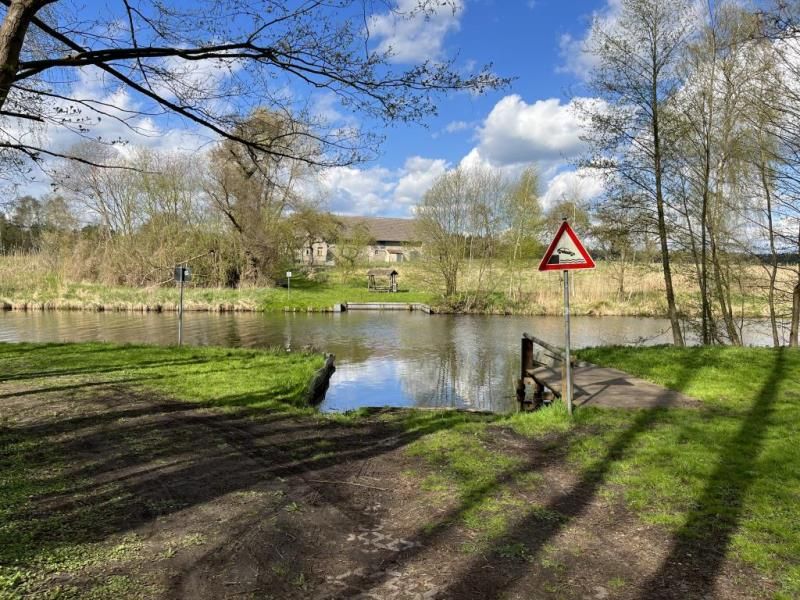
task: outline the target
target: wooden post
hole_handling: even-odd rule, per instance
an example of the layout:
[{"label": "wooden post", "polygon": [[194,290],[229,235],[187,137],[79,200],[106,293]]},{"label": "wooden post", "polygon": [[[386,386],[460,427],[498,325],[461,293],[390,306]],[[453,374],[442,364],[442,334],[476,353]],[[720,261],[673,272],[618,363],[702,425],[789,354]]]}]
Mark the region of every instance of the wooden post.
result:
[{"label": "wooden post", "polygon": [[178,346],[182,346],[183,338],[183,316],[184,290],[185,272],[186,268],[185,263],[181,265],[180,278],[180,295],[179,300],[178,323]]},{"label": "wooden post", "polygon": [[523,337],[521,341],[521,378],[524,379],[527,375],[528,370],[533,369],[533,340]]},{"label": "wooden post", "polygon": [[520,410],[524,409],[526,401],[526,396],[525,379],[528,375],[528,370],[533,368],[533,341],[523,336],[521,340],[521,362],[520,377],[518,381],[516,392],[518,401],[520,405]]},{"label": "wooden post", "polygon": [[564,284],[564,306],[565,328],[565,346],[562,375],[562,398],[566,399],[567,411],[571,416],[573,412],[573,401],[571,357],[570,324],[570,310],[569,271],[563,270]]}]

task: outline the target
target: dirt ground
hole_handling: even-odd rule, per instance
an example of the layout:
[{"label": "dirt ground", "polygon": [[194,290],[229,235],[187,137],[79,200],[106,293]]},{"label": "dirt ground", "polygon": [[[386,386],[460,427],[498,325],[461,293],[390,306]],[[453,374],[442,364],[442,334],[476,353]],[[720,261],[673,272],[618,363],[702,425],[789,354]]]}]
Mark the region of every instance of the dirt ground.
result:
[{"label": "dirt ground", "polygon": [[[41,592],[65,585],[87,590],[105,581],[123,581],[117,597],[204,599],[352,598],[382,600],[409,599],[560,598],[737,599],[770,597],[770,584],[736,561],[716,560],[713,574],[704,567],[713,548],[676,548],[667,531],[642,523],[616,496],[598,493],[598,480],[578,474],[559,450],[558,439],[530,440],[498,427],[487,441],[492,450],[524,458],[523,465],[507,481],[516,500],[549,509],[532,511],[487,550],[466,551],[475,536],[460,518],[472,499],[435,497],[420,486],[430,463],[407,452],[406,446],[428,430],[405,432],[385,422],[378,413],[355,426],[252,412],[225,413],[134,393],[114,386],[95,389],[88,400],[85,391],[4,389],[2,404],[3,425],[21,435],[44,439],[69,459],[76,483],[56,493],[32,497],[35,511],[92,524],[72,534],[71,541],[108,547],[108,560],[68,572],[52,574],[38,585]],[[536,485],[516,484],[527,474],[535,474]],[[475,493],[490,495],[496,482]]]}]

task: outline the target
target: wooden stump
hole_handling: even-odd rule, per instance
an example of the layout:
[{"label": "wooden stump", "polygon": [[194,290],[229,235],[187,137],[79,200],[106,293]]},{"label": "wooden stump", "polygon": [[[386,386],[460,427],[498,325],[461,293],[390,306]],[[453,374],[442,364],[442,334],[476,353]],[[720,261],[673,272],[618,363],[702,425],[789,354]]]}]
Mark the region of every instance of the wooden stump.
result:
[{"label": "wooden stump", "polygon": [[324,365],[315,375],[310,383],[306,393],[306,400],[309,405],[313,406],[317,406],[324,401],[330,383],[330,379],[335,371],[334,361],[336,357],[332,354],[327,354]]}]

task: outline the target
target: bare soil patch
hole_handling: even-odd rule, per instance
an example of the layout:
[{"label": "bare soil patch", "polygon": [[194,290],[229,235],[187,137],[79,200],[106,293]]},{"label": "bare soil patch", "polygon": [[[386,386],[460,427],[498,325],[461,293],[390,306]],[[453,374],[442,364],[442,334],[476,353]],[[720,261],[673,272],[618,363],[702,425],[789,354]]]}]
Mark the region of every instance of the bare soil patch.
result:
[{"label": "bare soil patch", "polygon": [[[745,599],[770,597],[772,586],[747,567],[726,558],[714,572],[704,572],[704,555],[715,551],[701,542],[684,556],[675,556],[672,537],[662,529],[647,525],[626,509],[619,495],[600,493],[600,482],[579,472],[561,452],[557,438],[533,441],[501,428],[491,428],[485,444],[493,451],[523,458],[520,466],[502,482],[516,501],[530,507],[501,537],[481,546],[461,518],[470,501],[427,491],[422,483],[431,470],[428,462],[407,452],[408,445],[437,427],[403,431],[378,412],[353,425],[251,411],[222,412],[134,392],[122,386],[41,390],[8,383],[1,387],[2,428],[17,437],[41,440],[67,459],[73,482],[56,493],[39,494],[33,488],[24,518],[34,520],[45,516],[65,525],[78,519],[84,526],[67,531],[37,530],[42,543],[62,535],[64,547],[85,543],[105,549],[105,559],[47,575],[30,594],[44,597],[60,588],[81,597],[221,599],[358,598],[362,599],[605,598]],[[672,578],[666,560],[681,561],[680,577]],[[47,475],[46,465],[30,462],[38,477]],[[493,494],[494,483],[481,492]]]}]

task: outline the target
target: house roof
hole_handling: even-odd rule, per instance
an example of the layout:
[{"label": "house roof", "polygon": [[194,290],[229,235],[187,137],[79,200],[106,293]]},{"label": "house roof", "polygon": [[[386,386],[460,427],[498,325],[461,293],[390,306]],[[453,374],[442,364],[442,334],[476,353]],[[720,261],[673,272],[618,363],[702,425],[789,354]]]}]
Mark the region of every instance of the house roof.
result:
[{"label": "house roof", "polygon": [[397,218],[346,216],[335,216],[344,226],[346,232],[361,224],[365,225],[369,232],[370,236],[378,242],[386,241],[397,242],[406,242],[410,243],[419,242],[419,236],[416,231],[416,221],[413,219]]}]

